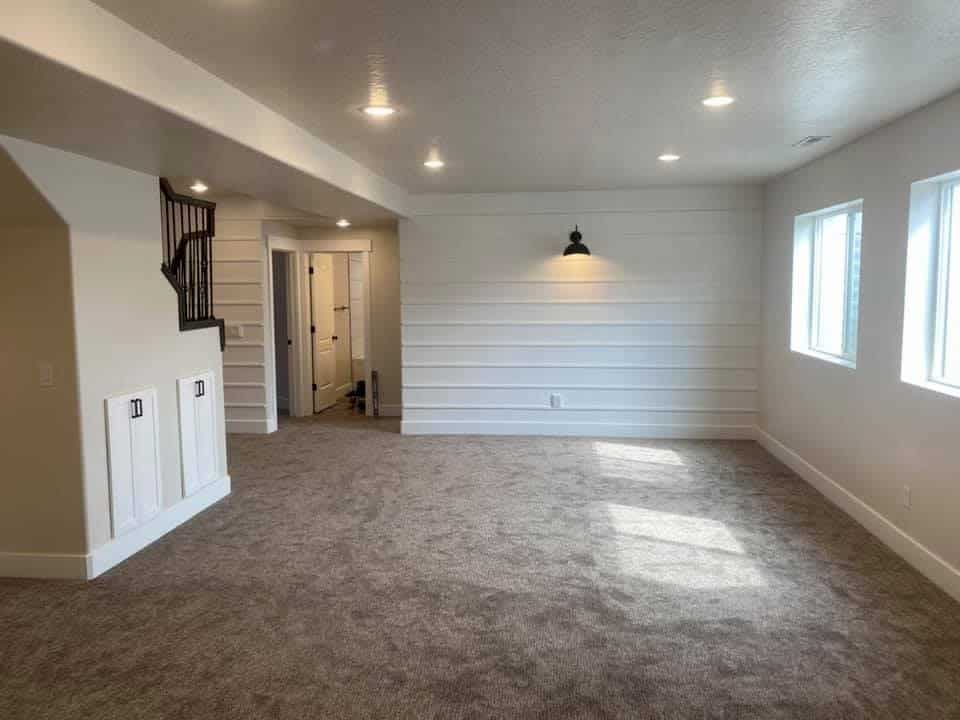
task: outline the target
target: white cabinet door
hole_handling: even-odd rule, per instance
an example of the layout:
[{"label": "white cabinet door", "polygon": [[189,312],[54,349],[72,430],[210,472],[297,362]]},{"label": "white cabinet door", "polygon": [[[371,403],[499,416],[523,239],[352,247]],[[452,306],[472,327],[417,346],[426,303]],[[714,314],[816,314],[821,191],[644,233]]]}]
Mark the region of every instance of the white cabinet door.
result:
[{"label": "white cabinet door", "polygon": [[216,391],[215,376],[211,371],[182,379],[178,383],[178,389],[180,412],[180,430],[184,496],[188,496],[218,478],[216,418]]},{"label": "white cabinet door", "polygon": [[109,398],[106,402],[108,433],[108,459],[112,537],[119,537],[141,524],[159,512],[161,506],[158,443],[157,398],[155,389],[148,389],[140,392]]}]

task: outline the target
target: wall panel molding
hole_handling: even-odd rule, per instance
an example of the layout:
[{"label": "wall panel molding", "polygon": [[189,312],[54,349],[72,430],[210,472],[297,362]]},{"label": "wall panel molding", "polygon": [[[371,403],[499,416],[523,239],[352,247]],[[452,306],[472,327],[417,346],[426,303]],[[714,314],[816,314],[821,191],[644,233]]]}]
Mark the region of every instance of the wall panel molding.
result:
[{"label": "wall panel molding", "polygon": [[[491,196],[457,196],[424,198],[415,215],[400,224],[404,433],[562,434],[667,437],[749,437],[758,410],[758,351],[761,317],[758,265],[761,254],[761,193],[756,186],[655,189],[606,193],[540,193]],[[568,232],[578,223],[593,256],[561,258]]]}]

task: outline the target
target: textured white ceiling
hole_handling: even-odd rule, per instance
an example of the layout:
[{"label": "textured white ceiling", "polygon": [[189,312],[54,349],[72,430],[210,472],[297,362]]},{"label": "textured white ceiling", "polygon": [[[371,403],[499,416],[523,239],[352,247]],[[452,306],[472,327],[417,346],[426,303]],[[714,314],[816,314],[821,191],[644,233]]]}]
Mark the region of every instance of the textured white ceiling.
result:
[{"label": "textured white ceiling", "polygon": [[[960,3],[954,0],[433,0],[98,0],[98,4],[259,100],[378,173],[414,192],[495,192],[533,190],[629,188],[654,184],[761,180],[783,172],[960,86]],[[357,113],[371,97],[398,105],[400,114],[376,123]],[[699,105],[702,98],[720,86],[739,99],[731,108],[713,112]],[[421,164],[434,144],[448,163],[444,172],[432,175]],[[800,150],[790,144],[812,133],[833,135],[831,142]],[[667,149],[683,155],[681,162],[664,167],[655,158]]]}]

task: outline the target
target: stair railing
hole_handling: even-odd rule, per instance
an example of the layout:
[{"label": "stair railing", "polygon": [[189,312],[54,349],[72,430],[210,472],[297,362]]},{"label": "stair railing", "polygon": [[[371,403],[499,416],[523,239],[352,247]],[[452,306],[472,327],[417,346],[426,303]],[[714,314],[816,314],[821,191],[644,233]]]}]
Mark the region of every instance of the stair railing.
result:
[{"label": "stair railing", "polygon": [[214,316],[213,283],[213,240],[215,233],[215,203],[176,193],[166,179],[160,178],[163,249],[164,254],[161,270],[178,294],[180,330],[190,330],[211,327],[220,327],[221,349],[225,343],[224,322]]}]

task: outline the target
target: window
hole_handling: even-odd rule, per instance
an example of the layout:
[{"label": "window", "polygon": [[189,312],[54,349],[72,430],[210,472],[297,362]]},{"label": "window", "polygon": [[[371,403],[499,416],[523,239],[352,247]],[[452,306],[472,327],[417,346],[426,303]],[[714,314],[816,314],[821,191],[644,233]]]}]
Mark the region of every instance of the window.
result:
[{"label": "window", "polygon": [[932,360],[929,379],[934,382],[942,383],[960,389],[960,179],[942,184],[940,196],[940,217],[936,257],[936,267],[935,300]]},{"label": "window", "polygon": [[915,183],[911,187],[908,246],[905,291],[903,346],[901,376],[903,381],[945,394],[960,397],[960,171]]},{"label": "window", "polygon": [[792,337],[791,346],[793,350],[855,368],[859,319],[860,267],[862,232],[862,201],[851,203],[797,217],[795,225]]}]

